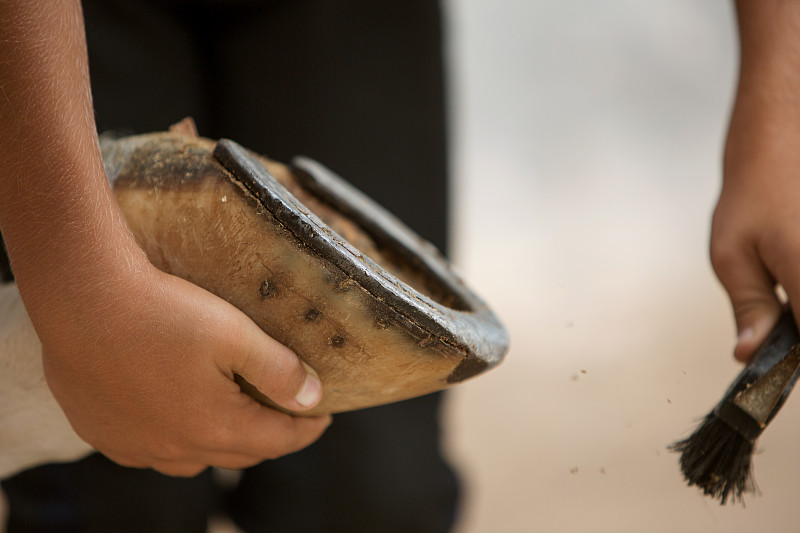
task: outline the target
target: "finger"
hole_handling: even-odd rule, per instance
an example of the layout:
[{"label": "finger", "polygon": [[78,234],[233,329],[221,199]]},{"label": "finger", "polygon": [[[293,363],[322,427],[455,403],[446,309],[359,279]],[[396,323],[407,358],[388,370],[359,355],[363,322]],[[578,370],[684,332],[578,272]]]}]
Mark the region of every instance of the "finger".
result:
[{"label": "finger", "polygon": [[763,342],[778,319],[781,311],[781,304],[775,292],[775,280],[764,266],[756,250],[739,248],[737,252],[727,252],[737,248],[722,249],[712,246],[712,263],[719,279],[728,293],[734,312],[737,329],[737,344],[734,350],[734,355],[738,360],[747,361]]},{"label": "finger", "polygon": [[250,455],[230,452],[223,450],[196,450],[191,453],[185,455],[180,459],[171,459],[160,457],[145,457],[133,459],[113,453],[105,454],[107,458],[124,467],[143,469],[151,468],[168,475],[184,477],[191,477],[198,474],[210,466],[232,469],[241,469],[251,467],[264,461],[266,457],[262,455]]},{"label": "finger", "polygon": [[248,468],[265,461],[264,457],[230,453],[217,452],[203,454],[202,460],[172,461],[152,461],[151,468],[163,473],[174,476],[187,477],[191,477],[198,474],[210,466],[235,470]]},{"label": "finger", "polygon": [[318,439],[330,424],[332,419],[329,415],[316,417],[296,417],[261,405],[242,393],[238,393],[240,397],[225,409],[227,415],[204,432],[204,439],[196,448],[197,452],[190,455],[180,455],[173,459],[177,461],[202,462],[206,464],[228,468],[243,468],[254,465],[267,459],[272,459],[298,451]]},{"label": "finger", "polygon": [[796,243],[791,243],[783,247],[783,255],[775,259],[773,268],[776,278],[781,286],[790,306],[794,312],[795,322],[800,325],[798,318],[800,318],[800,302],[800,242]]},{"label": "finger", "polygon": [[332,419],[329,415],[314,417],[297,417],[276,411],[252,402],[252,407],[242,411],[244,424],[249,430],[244,434],[239,434],[239,441],[226,449],[242,454],[255,456],[265,459],[272,459],[301,450],[317,440],[331,423]]},{"label": "finger", "polygon": [[172,462],[160,463],[156,462],[151,467],[152,469],[164,474],[175,477],[195,477],[207,469],[209,466],[203,463],[181,462]]},{"label": "finger", "polygon": [[113,453],[103,453],[104,456],[118,465],[128,468],[145,469],[151,468],[167,475],[181,477],[193,477],[201,473],[208,467],[207,463],[200,461],[176,461],[160,460],[151,458],[147,459],[141,458],[130,458],[130,457]]},{"label": "finger", "polygon": [[322,396],[322,385],[316,372],[306,364],[290,349],[266,334],[252,322],[246,319],[242,325],[237,339],[240,347],[236,356],[231,362],[231,370],[242,377],[264,395],[277,404],[289,410],[296,411],[306,410],[318,404]]}]

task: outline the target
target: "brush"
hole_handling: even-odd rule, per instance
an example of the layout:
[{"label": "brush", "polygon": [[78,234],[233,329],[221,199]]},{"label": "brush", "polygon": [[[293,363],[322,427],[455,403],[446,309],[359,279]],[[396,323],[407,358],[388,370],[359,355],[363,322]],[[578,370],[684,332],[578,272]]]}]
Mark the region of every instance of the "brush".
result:
[{"label": "brush", "polygon": [[731,502],[743,501],[743,494],[757,492],[752,470],[752,458],[755,442],[783,405],[798,378],[800,363],[800,336],[793,316],[787,305],[776,325],[716,406],[689,437],[670,445],[669,449],[680,454],[680,466],[684,477],[689,486],[697,486],[706,495],[719,500],[721,505]]}]

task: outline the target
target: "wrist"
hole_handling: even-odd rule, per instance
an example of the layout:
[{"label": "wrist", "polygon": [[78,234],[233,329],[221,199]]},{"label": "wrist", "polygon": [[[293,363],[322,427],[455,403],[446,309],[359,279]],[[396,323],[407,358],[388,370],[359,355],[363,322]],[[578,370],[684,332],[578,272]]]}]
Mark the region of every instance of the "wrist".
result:
[{"label": "wrist", "polygon": [[68,323],[83,318],[92,301],[107,302],[113,293],[121,291],[142,280],[155,269],[134,239],[116,204],[101,167],[92,179],[75,179],[66,173],[57,179],[43,179],[37,187],[36,180],[28,179],[1,211],[0,223],[21,297],[40,335],[44,326],[43,321]]}]

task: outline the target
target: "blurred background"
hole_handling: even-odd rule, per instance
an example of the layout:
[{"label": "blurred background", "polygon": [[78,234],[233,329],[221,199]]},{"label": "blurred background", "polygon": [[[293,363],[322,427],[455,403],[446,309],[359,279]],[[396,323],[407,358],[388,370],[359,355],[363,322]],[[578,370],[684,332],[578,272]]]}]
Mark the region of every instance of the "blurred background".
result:
[{"label": "blurred background", "polygon": [[669,443],[686,435],[720,398],[741,367],[732,360],[735,332],[727,298],[713,275],[707,252],[710,218],[721,181],[721,153],[737,72],[738,53],[733,10],[728,1],[583,0],[529,1],[450,0],[449,4],[454,139],[455,261],[464,277],[495,308],[510,330],[512,348],[501,368],[451,391],[445,414],[447,449],[462,475],[466,491],[458,532],[681,532],[798,531],[795,509],[800,480],[798,455],[800,399],[790,400],[760,441],[754,467],[762,496],[746,499],[746,507],[722,507],[683,484],[675,455],[665,450]]}]

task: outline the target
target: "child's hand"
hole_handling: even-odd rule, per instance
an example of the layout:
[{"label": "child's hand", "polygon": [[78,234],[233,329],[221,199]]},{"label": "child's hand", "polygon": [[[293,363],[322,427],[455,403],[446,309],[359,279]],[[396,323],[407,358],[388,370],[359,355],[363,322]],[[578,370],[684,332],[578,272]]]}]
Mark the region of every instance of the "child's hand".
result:
[{"label": "child's hand", "polygon": [[317,439],[329,423],[329,417],[297,418],[262,406],[241,392],[233,380],[234,372],[241,375],[280,405],[299,412],[318,403],[321,392],[319,382],[290,350],[270,337],[233,306],[200,288],[150,267],[116,286],[87,288],[87,300],[71,306],[70,312],[84,314],[66,323],[49,324],[40,335],[43,344],[44,366],[49,385],[79,436],[107,456],[122,465],[153,468],[171,475],[195,475],[210,465],[232,468],[242,468],[301,449]]},{"label": "child's hand", "polygon": [[209,465],[240,468],[303,448],[321,435],[329,418],[295,418],[260,405],[241,392],[232,377],[236,372],[280,405],[299,412],[319,401],[320,386],[293,353],[266,335],[242,313],[219,298],[187,282],[156,270],[136,245],[118,209],[103,171],[94,125],[80,0],[49,2],[0,2],[0,63],[3,72],[0,102],[0,222],[21,297],[42,343],[46,377],[54,395],[79,436],[120,464],[154,468],[169,474],[194,475]]},{"label": "child's hand", "polygon": [[711,257],[716,273],[730,296],[736,319],[739,339],[734,353],[739,360],[747,360],[764,340],[779,316],[781,303],[776,295],[776,285],[781,285],[798,313],[800,301],[800,39],[796,31],[800,23],[800,4],[775,0],[755,2],[741,0],[736,3],[741,43],[741,66],[737,96],[725,150],[724,184],[713,219],[711,241]]},{"label": "child's hand", "polygon": [[777,153],[768,146],[755,147],[760,142],[754,140],[753,144],[734,148],[729,144],[724,185],[713,218],[711,238],[711,258],[715,271],[730,297],[737,325],[738,339],[734,354],[737,359],[746,361],[763,341],[778,319],[781,309],[781,303],[776,294],[776,284],[782,285],[792,302],[800,302],[800,172],[800,152]]}]

